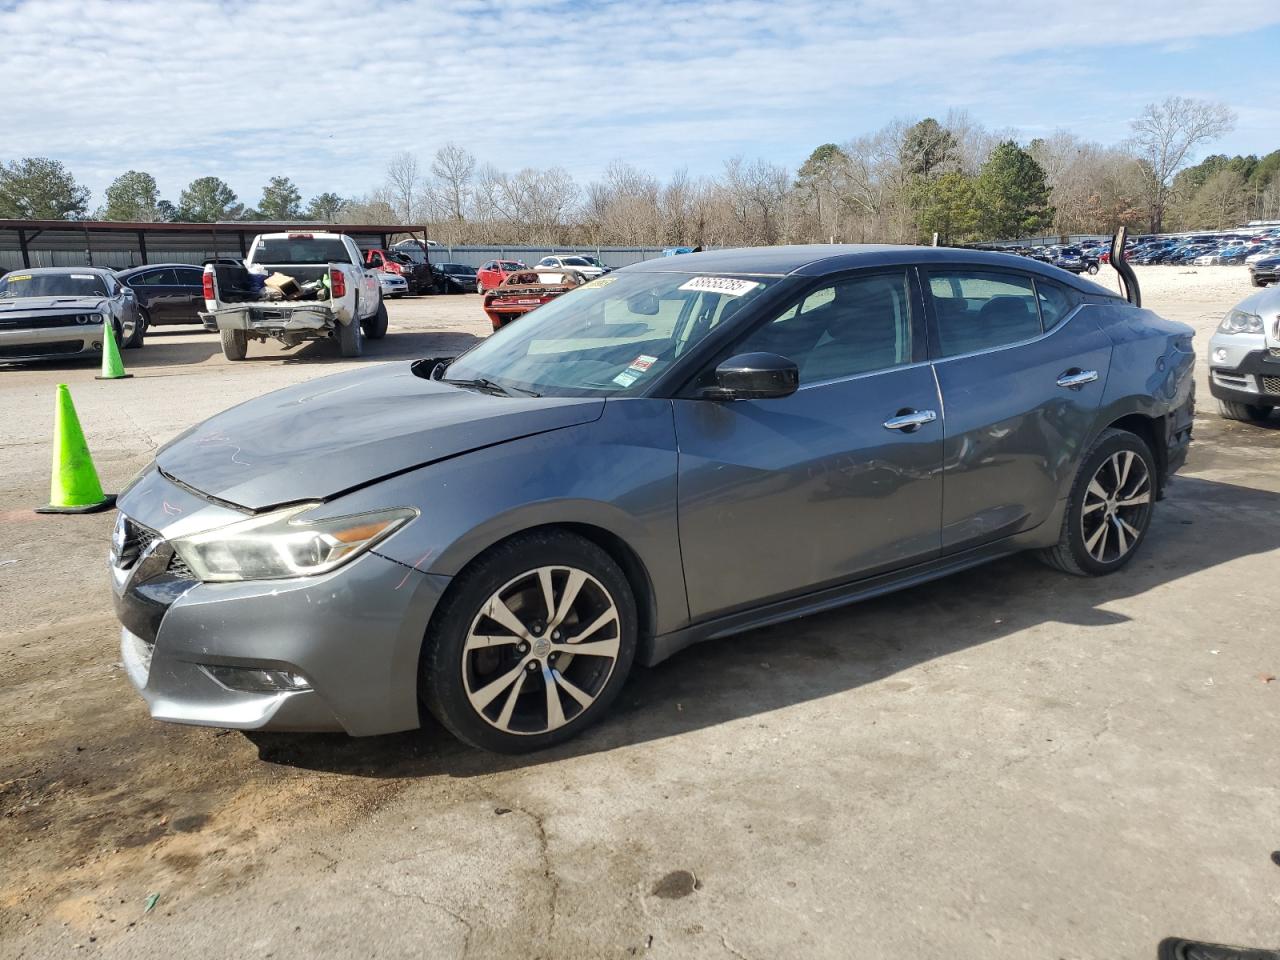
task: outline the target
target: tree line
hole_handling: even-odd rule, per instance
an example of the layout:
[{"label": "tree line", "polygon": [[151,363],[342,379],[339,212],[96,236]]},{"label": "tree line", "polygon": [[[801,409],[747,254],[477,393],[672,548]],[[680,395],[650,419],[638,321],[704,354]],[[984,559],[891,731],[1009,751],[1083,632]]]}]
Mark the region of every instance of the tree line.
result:
[{"label": "tree line", "polygon": [[794,242],[926,242],[959,243],[1049,234],[1110,233],[1118,226],[1158,231],[1227,228],[1244,219],[1280,219],[1280,149],[1261,157],[1212,155],[1192,165],[1198,151],[1233,129],[1234,115],[1220,104],[1172,96],[1148,107],[1131,122],[1131,136],[1121,144],[1102,146],[1064,130],[1022,144],[1014,131],[988,130],[964,111],[952,111],[942,119],[897,120],[870,134],[817,146],[796,170],[763,159],[729,158],[717,175],[696,177],[681,169],[664,180],[621,159],[610,163],[600,178],[582,186],[560,166],[503,171],[448,142],[425,163],[409,152],[392,157],[382,181],[362,196],[345,198],[327,191],[305,201],[289,176],[271,176],[254,207],[242,203],[229,185],[214,175],[194,179],[173,202],[162,198],[153,175],[130,169],[107,186],[103,205],[90,212],[90,194],[57,159],[31,157],[0,165],[0,218],[215,222],[241,220],[302,221],[425,225],[435,239],[448,243],[525,243],[713,246]]}]

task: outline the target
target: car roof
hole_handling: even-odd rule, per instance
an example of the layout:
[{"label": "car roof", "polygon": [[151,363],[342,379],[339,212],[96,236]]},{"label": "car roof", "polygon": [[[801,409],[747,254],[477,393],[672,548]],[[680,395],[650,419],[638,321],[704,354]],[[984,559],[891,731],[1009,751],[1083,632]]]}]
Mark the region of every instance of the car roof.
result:
[{"label": "car roof", "polygon": [[1017,255],[962,248],[902,245],[850,244],[814,244],[726,249],[646,260],[623,268],[630,272],[709,273],[815,277],[850,269],[885,266],[930,265],[940,266],[961,265],[1002,267],[1043,276],[1090,293],[1118,296],[1115,292],[1056,267]]},{"label": "car roof", "polygon": [[115,272],[116,277],[123,277],[135,275],[149,270],[182,267],[193,269],[198,271],[201,270],[201,265],[186,263],[153,263],[124,268]]},{"label": "car roof", "polygon": [[115,272],[107,268],[91,267],[40,267],[36,268],[16,268],[6,271],[6,275],[10,273],[18,273],[34,275],[79,274],[91,273],[100,277],[116,277]]}]

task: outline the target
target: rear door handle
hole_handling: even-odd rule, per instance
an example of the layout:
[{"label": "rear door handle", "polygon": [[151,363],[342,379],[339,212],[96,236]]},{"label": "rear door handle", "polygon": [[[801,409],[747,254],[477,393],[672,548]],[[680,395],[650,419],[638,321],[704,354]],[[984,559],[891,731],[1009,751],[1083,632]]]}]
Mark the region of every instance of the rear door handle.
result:
[{"label": "rear door handle", "polygon": [[900,430],[906,432],[912,432],[925,424],[935,421],[938,417],[934,410],[904,410],[884,422],[883,426],[890,430]]},{"label": "rear door handle", "polygon": [[1097,380],[1100,374],[1095,370],[1082,370],[1074,368],[1060,375],[1056,382],[1059,387],[1068,388],[1078,388]]}]

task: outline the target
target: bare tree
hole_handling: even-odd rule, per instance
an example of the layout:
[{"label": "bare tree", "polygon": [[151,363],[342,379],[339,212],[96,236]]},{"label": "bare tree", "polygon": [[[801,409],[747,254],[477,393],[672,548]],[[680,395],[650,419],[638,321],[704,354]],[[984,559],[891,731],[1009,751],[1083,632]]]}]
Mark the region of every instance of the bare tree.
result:
[{"label": "bare tree", "polygon": [[1171,183],[1175,175],[1191,157],[1196,147],[1220,137],[1234,128],[1236,116],[1230,109],[1222,104],[1171,95],[1159,104],[1148,104],[1140,116],[1131,122],[1133,150],[1144,166],[1146,174],[1146,197],[1150,212],[1150,229],[1154,234],[1161,231]]},{"label": "bare tree", "polygon": [[392,198],[392,203],[399,221],[406,224],[412,223],[418,211],[417,201],[422,181],[417,159],[411,153],[402,152],[393,156],[388,164],[386,176],[386,189]]},{"label": "bare tree", "polygon": [[475,157],[468,151],[453,143],[448,143],[438,149],[432,163],[432,172],[437,182],[436,189],[447,216],[458,222],[462,222],[469,202],[472,178],[476,167]]}]

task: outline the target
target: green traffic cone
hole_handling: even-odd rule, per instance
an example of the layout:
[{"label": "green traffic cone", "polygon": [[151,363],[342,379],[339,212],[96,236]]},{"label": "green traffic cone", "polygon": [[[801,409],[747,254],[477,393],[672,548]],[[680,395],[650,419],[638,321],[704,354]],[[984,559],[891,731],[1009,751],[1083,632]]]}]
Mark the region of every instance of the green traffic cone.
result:
[{"label": "green traffic cone", "polygon": [[112,325],[109,319],[104,319],[103,338],[103,350],[101,374],[94,379],[102,380],[121,379],[133,376],[125,372]]},{"label": "green traffic cone", "polygon": [[81,428],[67,385],[59,383],[56,395],[54,441],[49,505],[35,509],[37,513],[87,513],[105,509],[114,505],[116,497],[104,494]]}]

